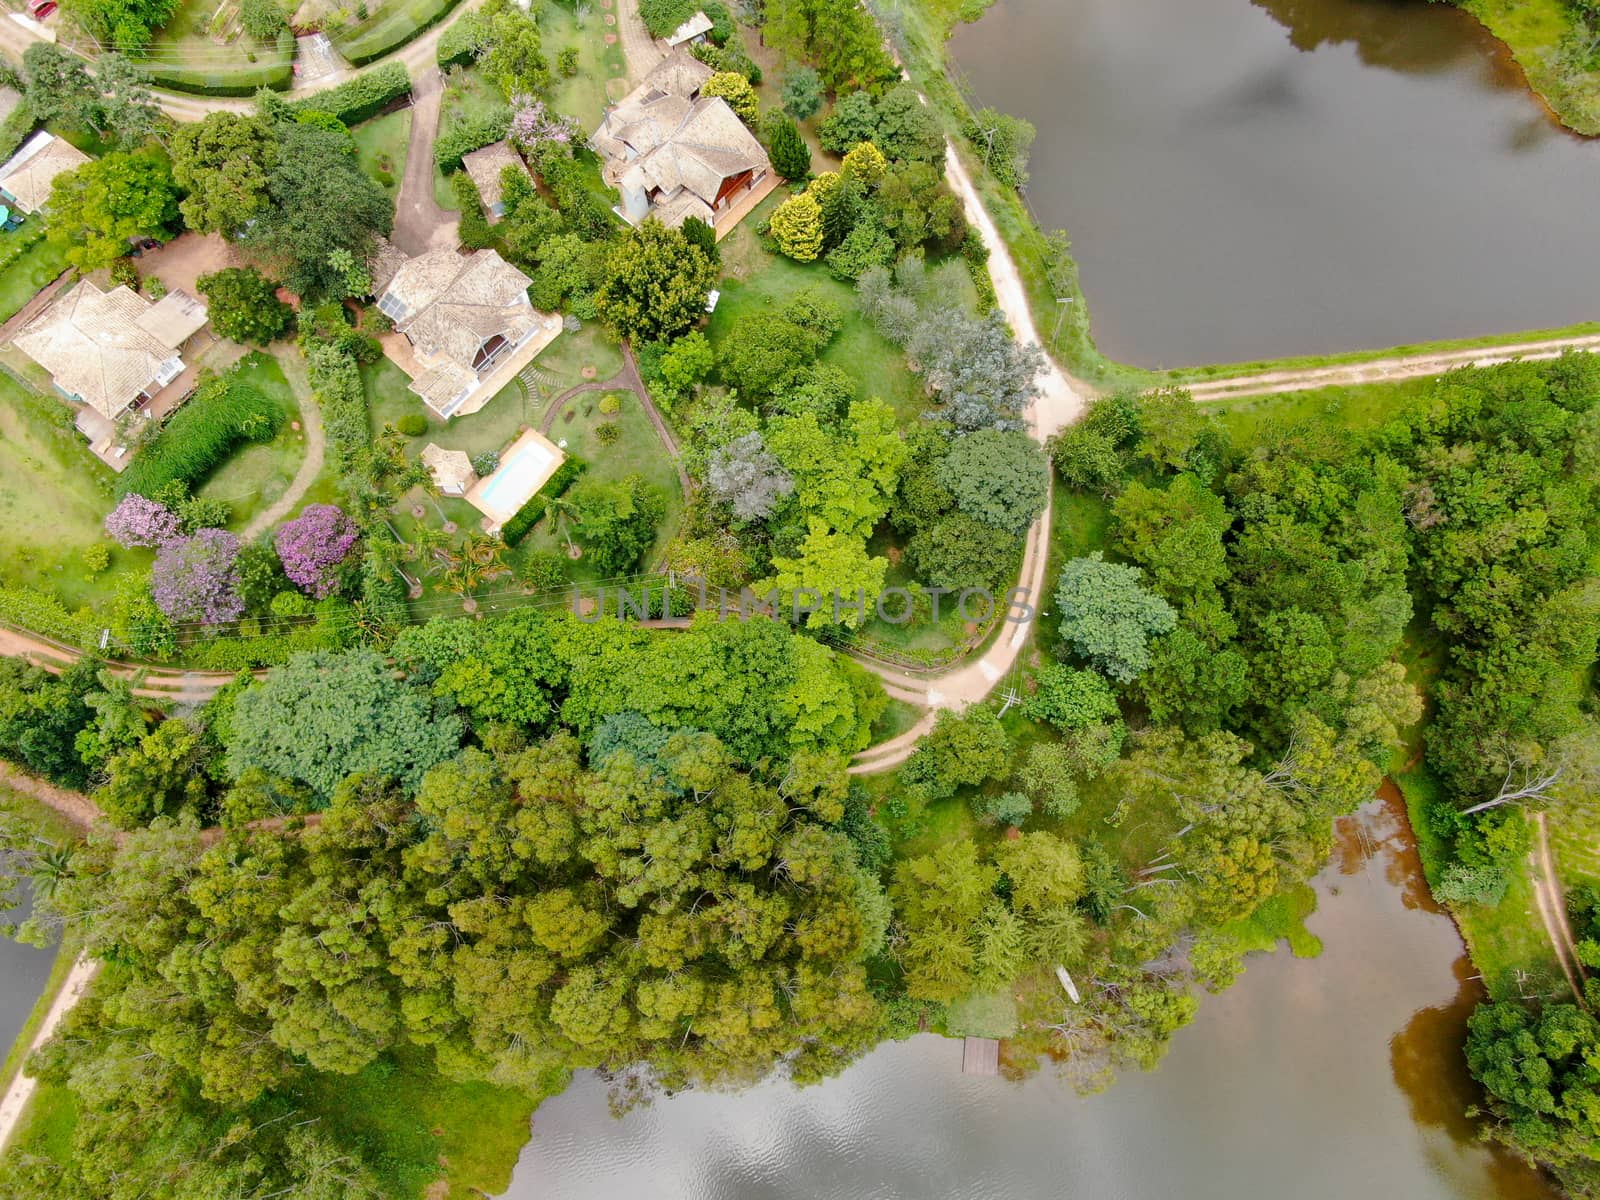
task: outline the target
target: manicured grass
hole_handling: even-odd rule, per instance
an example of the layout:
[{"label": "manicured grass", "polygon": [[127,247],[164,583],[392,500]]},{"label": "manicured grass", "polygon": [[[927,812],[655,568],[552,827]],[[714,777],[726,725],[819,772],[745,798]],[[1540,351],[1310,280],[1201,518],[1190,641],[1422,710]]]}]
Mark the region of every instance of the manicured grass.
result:
[{"label": "manicured grass", "polygon": [[233,510],[227,527],[236,531],[243,528],[256,514],[282,497],[298,471],[305,454],[305,433],[292,427],[299,420],[299,407],[279,364],[268,354],[256,351],[240,361],[233,376],[241,382],[262,392],[278,404],[285,417],[277,435],[269,443],[247,444],[217,469],[198,491],[200,496],[228,501]]},{"label": "manicured grass", "polygon": [[[32,585],[55,593],[71,608],[102,603],[109,597],[108,574],[93,582],[86,579],[80,556],[89,545],[108,542],[101,523],[112,507],[112,472],[90,453],[85,440],[71,427],[72,411],[68,404],[32,392],[0,373],[0,575],[7,583]],[[112,567],[149,564],[150,551],[112,549]]]},{"label": "manicured grass", "polygon": [[1534,89],[1563,123],[1585,136],[1600,134],[1600,70],[1570,64],[1562,52],[1569,39],[1582,39],[1572,6],[1562,0],[1463,0],[1461,7],[1481,21],[1495,36],[1504,41]]},{"label": "manicured grass", "polygon": [[428,29],[445,19],[460,0],[383,0],[372,6],[370,16],[327,31],[342,54],[372,62],[372,55],[388,53],[403,46]]},{"label": "manicured grass", "polygon": [[406,162],[412,114],[409,107],[398,111],[363,122],[352,130],[356,144],[358,161],[363,171],[384,187],[391,198],[397,195]]},{"label": "manicured grass", "polygon": [[270,78],[287,78],[283,73],[293,56],[295,42],[286,31],[275,44],[260,44],[244,32],[237,3],[212,0],[182,0],[173,18],[154,37],[148,51],[148,63],[159,87],[165,82],[239,86],[264,83]]},{"label": "manicured grass", "polygon": [[31,219],[17,230],[0,234],[0,261],[7,263],[0,271],[0,321],[8,319],[17,312],[43,288],[68,268],[65,252],[45,239],[37,239],[40,228],[37,217]]},{"label": "manicured grass", "polygon": [[621,98],[627,91],[627,66],[620,42],[607,46],[604,39],[603,13],[595,6],[588,6],[581,24],[574,10],[561,3],[545,6],[540,16],[544,52],[553,69],[558,55],[566,46],[576,47],[579,53],[577,76],[567,77],[556,73],[552,91],[552,102],[557,111],[577,117],[585,136],[599,124],[607,103]]}]

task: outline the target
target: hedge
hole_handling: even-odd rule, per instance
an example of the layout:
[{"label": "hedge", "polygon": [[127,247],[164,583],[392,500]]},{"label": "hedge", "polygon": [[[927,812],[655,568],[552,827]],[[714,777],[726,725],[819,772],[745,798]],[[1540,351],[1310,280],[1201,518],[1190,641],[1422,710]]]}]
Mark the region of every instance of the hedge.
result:
[{"label": "hedge", "polygon": [[382,15],[372,27],[348,39],[335,39],[341,55],[354,66],[361,67],[390,53],[413,40],[448,17],[460,4],[462,0],[433,0],[430,8],[416,15],[408,9],[389,14],[386,20]]},{"label": "hedge", "polygon": [[87,608],[72,613],[53,595],[29,587],[0,587],[0,619],[22,629],[71,645],[86,649],[97,645],[101,624]]},{"label": "hedge", "polygon": [[506,544],[513,547],[519,545],[546,514],[548,499],[561,497],[585,470],[586,465],[579,457],[567,457],[546,482],[502,527],[499,535]]},{"label": "hedge", "polygon": [[332,113],[348,126],[355,125],[378,114],[395,100],[411,91],[411,79],[403,63],[394,62],[361,74],[341,85],[312,94],[289,104],[290,111],[319,111]]},{"label": "hedge", "polygon": [[0,124],[0,161],[5,161],[11,157],[33,130],[37,122],[29,103],[24,99]]},{"label": "hedge", "polygon": [[215,638],[186,648],[185,664],[198,669],[221,672],[281,665],[295,654],[316,650],[340,650],[354,643],[356,630],[348,602],[337,597],[318,603],[315,622],[284,627],[269,619],[245,618],[240,629],[248,631],[242,636]]},{"label": "hedge", "polygon": [[282,406],[253,387],[224,379],[212,379],[201,385],[192,398],[173,414],[117,481],[119,496],[133,492],[152,497],[173,481],[181,481],[193,490],[244,441],[270,441],[285,420]]},{"label": "hedge", "polygon": [[465,14],[442,35],[436,47],[436,61],[441,70],[464,65],[475,60],[484,31],[481,17],[474,11]]},{"label": "hedge", "polygon": [[494,111],[474,119],[460,121],[439,136],[435,148],[436,163],[445,175],[461,169],[463,155],[505,138],[509,126],[510,114],[508,107],[501,107]]},{"label": "hedge", "polygon": [[156,87],[200,95],[231,97],[251,97],[262,88],[282,92],[290,89],[293,79],[292,37],[291,47],[281,52],[283,57],[278,61],[249,63],[223,68],[200,68],[142,62]]},{"label": "hedge", "polygon": [[325,343],[306,346],[309,378],[320,409],[324,427],[334,453],[335,466],[339,474],[346,474],[361,451],[370,442],[369,415],[365,392],[356,360],[335,345]]},{"label": "hedge", "polygon": [[494,245],[494,234],[485,213],[480,192],[470,175],[464,169],[456,171],[451,177],[452,186],[460,212],[457,240],[468,249],[483,249]]}]

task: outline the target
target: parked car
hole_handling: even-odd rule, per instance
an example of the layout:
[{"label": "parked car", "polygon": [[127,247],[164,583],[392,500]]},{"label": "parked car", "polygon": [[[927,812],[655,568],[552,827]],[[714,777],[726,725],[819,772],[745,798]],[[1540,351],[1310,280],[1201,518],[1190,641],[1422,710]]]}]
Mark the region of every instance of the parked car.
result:
[{"label": "parked car", "polygon": [[29,14],[37,20],[43,20],[55,12],[57,8],[56,0],[28,0],[27,6]]}]

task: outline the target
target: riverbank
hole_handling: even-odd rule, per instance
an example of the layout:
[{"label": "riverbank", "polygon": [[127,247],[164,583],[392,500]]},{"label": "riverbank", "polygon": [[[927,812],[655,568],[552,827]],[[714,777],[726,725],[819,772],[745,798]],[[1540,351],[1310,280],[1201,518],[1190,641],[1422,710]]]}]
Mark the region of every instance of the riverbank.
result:
[{"label": "riverbank", "polygon": [[1458,0],[1459,6],[1482,23],[1497,38],[1505,44],[1525,76],[1530,89],[1542,99],[1554,118],[1567,128],[1586,136],[1600,136],[1600,72],[1591,56],[1586,69],[1580,44],[1593,40],[1583,29],[1573,6],[1565,0]]}]

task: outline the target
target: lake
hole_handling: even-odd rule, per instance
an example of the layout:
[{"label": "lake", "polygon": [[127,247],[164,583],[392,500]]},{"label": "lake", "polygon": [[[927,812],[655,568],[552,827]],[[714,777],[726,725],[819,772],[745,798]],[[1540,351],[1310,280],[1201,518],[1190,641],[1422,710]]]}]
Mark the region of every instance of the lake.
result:
[{"label": "lake", "polygon": [[1019,1084],[960,1075],[961,1043],[930,1036],[882,1047],[833,1081],[802,1091],[777,1080],[736,1095],[686,1093],[616,1120],[608,1116],[605,1083],[590,1073],[538,1109],[507,1200],[617,1200],[640,1196],[724,1200],[902,1198],[1141,1200],[1170,1195],[1196,1200],[1280,1197],[1315,1200],[1392,1196],[1415,1200],[1543,1200],[1554,1195],[1537,1175],[1506,1154],[1479,1144],[1462,1113],[1475,1094],[1460,1057],[1466,1018],[1481,994],[1454,926],[1428,898],[1398,795],[1391,791],[1340,826],[1335,857],[1316,882],[1320,909],[1307,923],[1326,943],[1321,957],[1256,956],[1230,992],[1208,998],[1156,1073],[1123,1077],[1107,1094],[1085,1099],[1048,1073]]},{"label": "lake", "polygon": [[[40,949],[19,943],[7,938],[0,938],[0,1046],[10,1049],[43,991],[58,948]],[[7,921],[19,922],[26,918],[30,906],[25,902],[4,916]]]},{"label": "lake", "polygon": [[1592,202],[1600,186],[1600,149],[1553,123],[1502,46],[1464,12],[1422,0],[999,0],[984,18],[956,32],[950,55],[980,101],[1031,120],[1039,127],[1027,196],[1044,228],[1064,228],[1072,239],[1098,344],[1109,357],[1153,368],[1333,352],[1569,324],[1598,316],[1593,282],[1600,256],[1592,231]]}]

